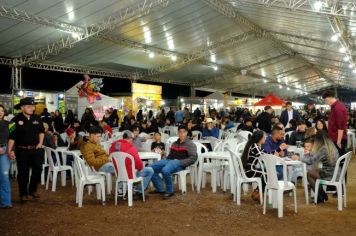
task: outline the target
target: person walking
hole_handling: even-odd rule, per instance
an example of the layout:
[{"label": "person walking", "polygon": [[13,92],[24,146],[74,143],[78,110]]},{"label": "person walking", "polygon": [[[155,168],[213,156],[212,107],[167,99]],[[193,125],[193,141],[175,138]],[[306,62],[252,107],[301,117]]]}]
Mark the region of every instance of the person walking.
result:
[{"label": "person walking", "polygon": [[[42,164],[44,160],[44,151],[42,146],[44,138],[44,127],[42,121],[39,116],[33,114],[35,109],[35,104],[34,99],[30,97],[27,97],[20,100],[20,103],[13,107],[18,110],[21,109],[21,112],[13,118],[10,127],[10,132],[8,144],[8,156],[11,158],[16,158],[17,162],[18,172],[17,180],[18,180],[20,199],[22,203],[29,201],[28,196],[31,196],[35,200],[40,198],[37,192],[37,188],[40,181],[42,168]],[[29,178],[29,171],[30,167],[32,171],[29,185],[28,186]],[[15,152],[12,152],[14,148]]]},{"label": "person walking", "polygon": [[12,208],[11,201],[11,190],[9,177],[10,161],[10,160],[7,154],[7,145],[9,133],[9,122],[4,119],[5,115],[5,110],[4,106],[0,104],[0,186],[1,204],[1,208],[6,209]]}]

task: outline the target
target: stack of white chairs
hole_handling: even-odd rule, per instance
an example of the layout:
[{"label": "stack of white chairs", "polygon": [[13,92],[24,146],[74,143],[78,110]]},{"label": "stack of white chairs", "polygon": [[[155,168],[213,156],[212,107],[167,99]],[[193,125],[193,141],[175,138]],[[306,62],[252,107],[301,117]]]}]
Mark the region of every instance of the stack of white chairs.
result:
[{"label": "stack of white chairs", "polygon": [[[128,205],[130,208],[133,204],[133,184],[136,183],[140,182],[141,184],[141,189],[142,193],[143,201],[145,201],[145,195],[143,183],[143,178],[141,177],[137,177],[136,174],[135,163],[134,159],[130,154],[122,152],[115,152],[110,154],[110,157],[113,163],[115,171],[116,176],[115,189],[115,205],[117,205],[117,201],[118,193],[119,182],[122,182],[124,188],[123,192],[125,193],[126,192],[126,188],[127,186]],[[126,168],[126,160],[127,158],[131,160],[131,169],[133,177],[134,178],[130,179],[129,178]]]},{"label": "stack of white chairs", "polygon": [[74,165],[76,176],[76,202],[80,208],[81,207],[82,207],[84,188],[87,185],[91,186],[94,185],[96,186],[97,200],[101,199],[102,200],[102,204],[105,205],[105,177],[101,175],[95,174],[89,174],[89,169],[85,164],[84,160],[83,160],[78,156],[75,154],[73,154],[74,158]]}]

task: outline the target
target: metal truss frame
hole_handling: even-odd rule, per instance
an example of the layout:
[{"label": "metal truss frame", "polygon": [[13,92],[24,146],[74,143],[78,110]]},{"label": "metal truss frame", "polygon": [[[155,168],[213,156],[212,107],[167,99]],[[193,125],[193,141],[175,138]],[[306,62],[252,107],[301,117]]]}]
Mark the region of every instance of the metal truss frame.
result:
[{"label": "metal truss frame", "polygon": [[[198,61],[211,54],[212,51],[221,50],[221,49],[233,46],[237,46],[241,45],[249,40],[253,40],[257,38],[256,34],[252,32],[245,32],[247,33],[240,34],[224,40],[216,42],[209,46],[204,46],[200,47],[195,50],[190,54],[186,55],[182,58],[177,60],[176,62],[172,62],[168,64],[157,66],[159,67],[153,68],[148,70],[148,76],[158,75],[159,74],[171,70],[175,68],[179,68],[187,64],[190,64]],[[204,61],[210,65],[215,65],[221,67],[221,65],[212,62]]]},{"label": "metal truss frame", "polygon": [[87,27],[85,34],[79,34],[75,37],[69,35],[60,39],[55,42],[53,42],[46,46],[33,51],[20,59],[20,65],[24,65],[30,62],[37,61],[45,61],[51,55],[57,55],[65,49],[74,47],[78,43],[84,40],[90,40],[93,38],[99,37],[103,33],[112,29],[115,27],[125,24],[129,22],[145,15],[149,14],[152,9],[159,6],[166,6],[170,3],[178,0],[144,0],[123,9],[103,20],[95,26]]},{"label": "metal truss frame", "polygon": [[[269,8],[281,9],[285,10],[298,11],[310,13],[314,13],[319,15],[332,16],[337,16],[347,18],[353,17],[350,14],[352,10],[356,8],[356,2],[351,0],[346,1],[346,0],[341,1],[337,0],[323,0],[322,5],[320,9],[315,8],[313,4],[315,2],[308,0],[228,0],[233,6],[238,8],[239,6],[244,5],[257,6]],[[338,7],[340,3],[344,6],[342,8]]]},{"label": "metal truss frame", "polygon": [[31,14],[23,10],[21,10],[9,7],[4,6],[0,6],[0,16],[19,21],[33,24],[38,25],[51,27],[59,30],[64,32],[71,33],[85,34],[86,29],[84,27],[80,27],[75,25],[60,21]]},{"label": "metal truss frame", "polygon": [[[111,70],[105,68],[101,68],[88,66],[84,66],[72,64],[59,64],[49,61],[44,62],[29,62],[26,66],[30,68],[37,69],[53,71],[83,74],[87,73],[96,76],[110,77],[117,78],[134,80],[138,80],[154,82],[163,83],[182,85],[189,86],[191,83],[176,81],[168,80],[168,81],[158,77],[154,77],[146,78],[143,76],[142,72],[127,72],[123,71]],[[11,66],[12,68],[16,68],[20,69],[23,67],[19,67],[17,59],[1,58],[0,56],[0,64]]]},{"label": "metal truss frame", "polygon": [[[211,0],[200,0],[206,3],[215,10],[235,21],[239,24],[245,25],[247,27],[251,30],[262,36],[262,38],[268,39],[272,41],[274,46],[280,50],[283,53],[294,56],[294,57],[311,66],[313,66],[317,73],[322,77],[327,78],[332,84],[334,81],[323,74],[323,73],[320,69],[316,67],[310,62],[297,52],[292,49],[284,43],[277,39],[273,34],[250,21],[236,12],[234,7],[237,4],[233,4],[233,1],[223,0],[225,1]],[[225,15],[221,9],[221,5],[224,5],[224,8],[229,7],[235,12],[235,18],[231,15]],[[220,2],[219,4],[216,2]]]}]

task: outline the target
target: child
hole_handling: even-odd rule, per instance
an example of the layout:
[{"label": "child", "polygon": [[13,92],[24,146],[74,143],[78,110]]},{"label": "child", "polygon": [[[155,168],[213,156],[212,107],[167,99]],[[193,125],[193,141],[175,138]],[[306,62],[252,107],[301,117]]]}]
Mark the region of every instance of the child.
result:
[{"label": "child", "polygon": [[[313,147],[314,142],[314,138],[312,137],[310,137],[305,140],[304,141],[304,155],[303,157],[295,158],[294,157],[291,159],[296,160],[301,160],[299,161],[307,160],[309,157],[310,159],[310,153]],[[303,172],[302,167],[303,166],[294,166],[293,169],[291,179],[292,182],[295,183],[297,182],[297,177]],[[307,170],[309,170],[313,167],[311,165],[307,165]]]},{"label": "child", "polygon": [[161,142],[161,134],[158,132],[157,131],[154,135],[154,139],[155,141],[151,144],[151,148],[152,152],[158,153],[161,154],[161,158],[163,158],[165,155],[165,144]]}]

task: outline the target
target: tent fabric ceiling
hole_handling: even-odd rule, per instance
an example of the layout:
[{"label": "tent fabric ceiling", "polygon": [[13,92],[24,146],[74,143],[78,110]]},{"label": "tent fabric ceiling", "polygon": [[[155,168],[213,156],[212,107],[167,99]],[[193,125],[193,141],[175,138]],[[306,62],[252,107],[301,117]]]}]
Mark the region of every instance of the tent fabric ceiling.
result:
[{"label": "tent fabric ceiling", "polygon": [[[100,70],[121,71],[132,73],[133,79],[137,78],[172,83],[184,83],[199,89],[245,93],[256,95],[265,95],[273,92],[283,98],[296,97],[332,86],[342,86],[356,88],[353,50],[356,38],[356,5],[354,1],[318,0],[298,1],[287,0],[265,1],[240,0],[76,0],[2,0],[0,8],[0,58],[15,59],[23,66],[39,63],[58,65],[86,66]],[[331,41],[332,35],[337,35],[337,40]],[[345,52],[339,52],[342,46]]]}]

